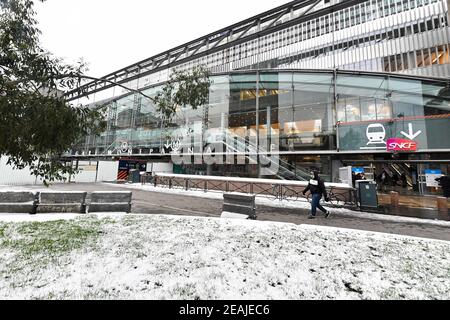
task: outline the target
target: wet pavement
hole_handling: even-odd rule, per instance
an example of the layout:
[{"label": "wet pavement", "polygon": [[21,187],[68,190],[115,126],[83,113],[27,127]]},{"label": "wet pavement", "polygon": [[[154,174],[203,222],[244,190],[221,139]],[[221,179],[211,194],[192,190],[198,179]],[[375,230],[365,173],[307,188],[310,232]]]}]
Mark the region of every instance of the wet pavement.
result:
[{"label": "wet pavement", "polygon": [[[446,227],[411,222],[411,223],[376,220],[354,217],[346,217],[338,215],[331,215],[329,219],[325,219],[319,212],[317,218],[313,220],[307,219],[309,211],[305,209],[278,208],[263,206],[257,206],[257,216],[259,221],[271,221],[301,224],[315,225],[362,230],[395,234],[427,238],[438,239],[450,241],[450,228]],[[176,194],[167,194],[126,188],[119,185],[99,184],[88,184],[78,183],[76,184],[55,184],[50,187],[51,190],[84,191],[90,192],[95,191],[133,191],[133,200],[132,213],[147,214],[157,214],[214,217],[220,217],[222,210],[222,200],[194,197]],[[36,189],[42,189],[42,186],[29,186],[29,188]],[[430,217],[436,213],[429,209],[429,212]],[[405,216],[405,213],[400,211],[399,214]]]}]

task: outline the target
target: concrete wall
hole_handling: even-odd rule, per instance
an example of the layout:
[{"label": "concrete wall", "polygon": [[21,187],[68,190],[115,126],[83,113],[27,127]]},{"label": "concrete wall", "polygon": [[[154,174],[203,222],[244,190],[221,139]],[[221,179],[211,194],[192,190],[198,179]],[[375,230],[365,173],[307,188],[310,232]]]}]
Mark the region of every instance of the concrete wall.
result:
[{"label": "concrete wall", "polygon": [[119,166],[119,162],[117,161],[100,161],[98,167],[97,182],[107,182],[116,181],[117,179],[117,175]]},{"label": "concrete wall", "polygon": [[0,185],[23,185],[38,184],[42,184],[42,180],[37,178],[33,176],[31,170],[27,167],[21,170],[17,170],[13,169],[13,166],[6,164],[8,159],[7,157],[0,157]]},{"label": "concrete wall", "polygon": [[[71,177],[70,181],[80,183],[109,182],[116,181],[119,163],[118,161],[94,161],[79,161],[78,165],[80,172],[77,174]],[[41,178],[37,178],[33,176],[31,170],[27,167],[21,170],[13,169],[13,167],[6,164],[8,159],[7,157],[0,157],[0,185],[38,185],[43,183]],[[161,172],[167,172],[166,170]]]},{"label": "concrete wall", "polygon": [[147,165],[147,172],[162,173],[173,173],[173,164],[171,163],[156,163],[148,162]]},{"label": "concrete wall", "polygon": [[104,182],[113,182],[117,180],[117,175],[118,171],[119,163],[118,161],[79,161],[78,163],[79,173],[71,178],[71,182],[87,183]]},{"label": "concrete wall", "polygon": [[97,161],[79,161],[78,164],[79,173],[71,177],[71,182],[86,183],[93,183],[96,181],[97,171],[96,173],[97,167]]}]

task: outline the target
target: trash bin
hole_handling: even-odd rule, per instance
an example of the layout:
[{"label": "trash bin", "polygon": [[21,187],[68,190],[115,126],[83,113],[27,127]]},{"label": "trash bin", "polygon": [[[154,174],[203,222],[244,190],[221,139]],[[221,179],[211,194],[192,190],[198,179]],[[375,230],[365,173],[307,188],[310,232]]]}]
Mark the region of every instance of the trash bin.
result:
[{"label": "trash bin", "polygon": [[129,171],[128,182],[133,183],[140,183],[140,170],[136,169],[132,169]]},{"label": "trash bin", "polygon": [[357,180],[355,184],[357,191],[361,209],[367,208],[374,209],[378,208],[377,185],[375,181],[369,180]]}]

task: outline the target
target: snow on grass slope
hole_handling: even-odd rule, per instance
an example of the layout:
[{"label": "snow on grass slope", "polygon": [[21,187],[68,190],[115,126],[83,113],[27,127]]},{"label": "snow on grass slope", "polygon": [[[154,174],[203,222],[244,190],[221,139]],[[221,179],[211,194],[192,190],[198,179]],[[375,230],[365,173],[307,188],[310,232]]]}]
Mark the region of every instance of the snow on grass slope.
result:
[{"label": "snow on grass slope", "polygon": [[167,216],[142,216],[138,215],[108,216],[87,215],[71,220],[36,222],[0,222],[0,299],[450,299],[450,242],[357,231],[257,221]]}]

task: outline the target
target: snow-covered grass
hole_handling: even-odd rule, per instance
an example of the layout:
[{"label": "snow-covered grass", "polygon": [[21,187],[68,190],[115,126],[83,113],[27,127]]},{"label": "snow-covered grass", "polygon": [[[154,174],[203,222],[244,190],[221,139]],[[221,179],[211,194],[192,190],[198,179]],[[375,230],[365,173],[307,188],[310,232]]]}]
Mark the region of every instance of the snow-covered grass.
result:
[{"label": "snow-covered grass", "polygon": [[270,222],[213,218],[148,215],[86,215],[69,220],[34,222],[0,222],[0,299],[450,299],[450,242],[358,231]]}]

